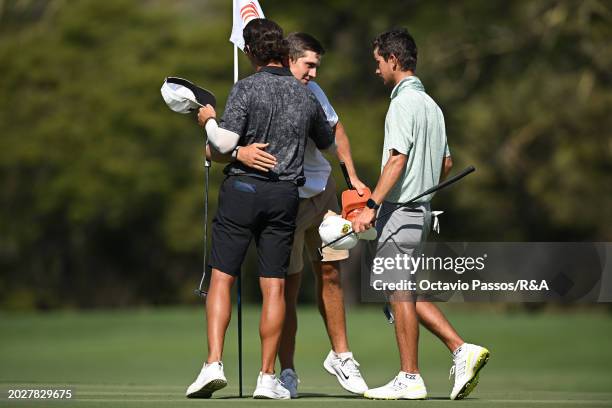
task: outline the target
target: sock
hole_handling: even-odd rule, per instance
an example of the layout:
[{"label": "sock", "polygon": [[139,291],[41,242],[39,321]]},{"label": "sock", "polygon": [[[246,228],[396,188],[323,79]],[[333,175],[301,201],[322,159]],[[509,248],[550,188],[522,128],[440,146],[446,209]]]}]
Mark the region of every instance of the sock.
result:
[{"label": "sock", "polygon": [[452,352],[453,356],[457,356],[462,350],[463,346],[467,343],[464,343]]},{"label": "sock", "polygon": [[412,380],[417,380],[420,376],[420,374],[418,373],[410,373],[402,371],[400,371],[398,375],[398,377],[401,379]]},{"label": "sock", "polygon": [[333,352],[337,355],[336,356],[342,360],[344,360],[348,358],[352,358],[353,356],[352,352],[348,351],[349,352],[337,353]]}]

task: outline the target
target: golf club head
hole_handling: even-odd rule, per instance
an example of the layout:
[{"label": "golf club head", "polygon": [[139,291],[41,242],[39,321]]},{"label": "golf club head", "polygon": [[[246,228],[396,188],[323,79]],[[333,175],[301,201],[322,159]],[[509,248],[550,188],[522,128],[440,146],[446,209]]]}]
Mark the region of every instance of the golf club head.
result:
[{"label": "golf club head", "polygon": [[186,79],[175,77],[167,77],[162,85],[161,90],[162,97],[169,108],[175,112],[185,114],[193,112],[204,106],[209,104],[216,108],[216,99],[213,93],[205,89],[199,87]]},{"label": "golf club head", "polygon": [[194,292],[195,295],[202,298],[206,298],[207,294],[207,292],[201,289],[195,289]]},{"label": "golf club head", "polygon": [[389,324],[393,324],[394,322],[394,316],[389,305],[389,303],[385,303],[384,308],[383,306],[383,311],[387,320]]}]

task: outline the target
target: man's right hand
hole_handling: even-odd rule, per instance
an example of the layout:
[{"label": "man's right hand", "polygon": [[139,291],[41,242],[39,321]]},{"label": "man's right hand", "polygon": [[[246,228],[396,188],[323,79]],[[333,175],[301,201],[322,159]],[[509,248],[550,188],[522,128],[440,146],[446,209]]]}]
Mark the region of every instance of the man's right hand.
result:
[{"label": "man's right hand", "polygon": [[266,143],[254,143],[247,146],[240,147],[238,150],[236,159],[245,165],[264,172],[267,172],[275,166],[277,162],[274,156],[264,151],[264,149],[270,144]]},{"label": "man's right hand", "polygon": [[197,117],[199,125],[203,127],[205,126],[207,121],[210,119],[216,118],[216,113],[214,108],[210,105],[205,105],[207,106],[201,107],[198,111],[198,115]]}]

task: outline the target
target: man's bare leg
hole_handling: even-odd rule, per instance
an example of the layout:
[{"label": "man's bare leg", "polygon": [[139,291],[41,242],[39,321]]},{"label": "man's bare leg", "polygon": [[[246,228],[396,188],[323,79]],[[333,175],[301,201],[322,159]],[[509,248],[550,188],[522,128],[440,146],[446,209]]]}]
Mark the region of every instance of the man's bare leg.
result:
[{"label": "man's bare leg", "polygon": [[443,342],[452,353],[465,342],[463,340],[459,335],[446,318],[439,308],[433,303],[425,301],[416,302],[416,310],[420,323],[423,325]]},{"label": "man's bare leg", "polygon": [[261,372],[273,375],[274,371],[275,362],[278,351],[285,315],[285,300],[284,296],[285,282],[285,278],[268,278],[263,277],[259,278],[263,301],[260,324],[260,333],[262,356],[262,365]]},{"label": "man's bare leg", "polygon": [[416,312],[416,305],[410,295],[403,292],[394,292],[389,299],[395,319],[395,331],[401,366],[400,371],[390,383],[377,388],[370,388],[364,394],[365,398],[382,399],[427,399],[427,390],[419,372],[418,363],[418,348],[419,324]]},{"label": "man's bare leg", "polygon": [[222,357],[225,334],[231,317],[231,289],[237,277],[221,272],[217,269],[212,269],[210,284],[206,300],[207,335],[208,337],[208,352],[207,363],[221,361]]},{"label": "man's bare leg", "polygon": [[289,368],[294,369],[295,342],[298,324],[297,317],[297,302],[301,281],[302,272],[286,276],[285,283],[285,296],[286,308],[285,319],[282,332],[279,350],[279,359],[282,370]]},{"label": "man's bare leg", "polygon": [[401,367],[401,371],[414,374],[419,373],[418,364],[418,344],[419,330],[415,302],[406,300],[408,301],[391,301],[391,305],[395,316],[395,330],[397,343],[400,356]]},{"label": "man's bare leg", "polygon": [[316,286],[317,302],[320,313],[324,321],[329,338],[334,352],[339,353],[349,352],[348,342],[346,332],[344,300],[339,265],[338,261],[330,262],[322,262],[314,261],[312,265],[316,280]]}]

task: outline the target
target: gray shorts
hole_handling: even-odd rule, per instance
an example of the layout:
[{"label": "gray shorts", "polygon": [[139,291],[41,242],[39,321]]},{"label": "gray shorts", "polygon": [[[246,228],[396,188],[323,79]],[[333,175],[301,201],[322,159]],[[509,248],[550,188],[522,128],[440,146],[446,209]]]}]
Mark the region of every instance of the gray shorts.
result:
[{"label": "gray shorts", "polygon": [[[430,203],[417,203],[412,206],[398,209],[389,215],[376,220],[376,227],[378,235],[377,240],[371,242],[368,246],[366,258],[370,265],[370,284],[377,279],[383,279],[389,282],[398,282],[403,279],[413,280],[415,276],[412,272],[411,264],[407,258],[421,256],[431,225],[431,218]],[[378,213],[380,215],[399,207],[401,204],[384,202]],[[392,258],[394,262],[387,260]]]}]

